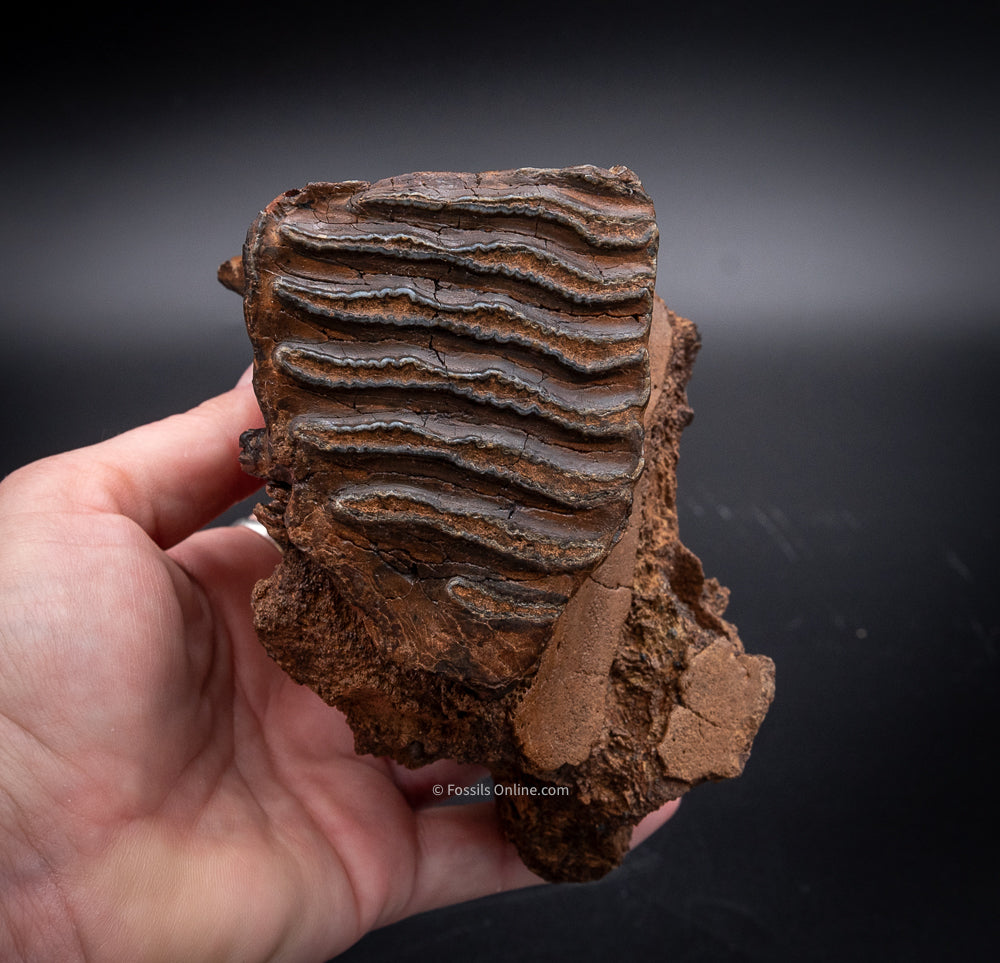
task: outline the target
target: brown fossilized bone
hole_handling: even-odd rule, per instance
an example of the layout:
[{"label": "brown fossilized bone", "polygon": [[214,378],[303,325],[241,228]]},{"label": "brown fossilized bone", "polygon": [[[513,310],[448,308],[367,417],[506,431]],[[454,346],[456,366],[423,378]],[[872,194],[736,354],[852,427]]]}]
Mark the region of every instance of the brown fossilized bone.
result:
[{"label": "brown fossilized bone", "polygon": [[652,204],[635,175],[623,167],[413,174],[377,182],[317,183],[276,198],[251,226],[243,255],[220,268],[222,283],[242,292],[265,428],[242,438],[244,467],[266,480],[270,501],[256,512],[283,550],[282,561],[253,597],[257,631],[274,660],[348,715],[360,751],[387,755],[413,767],[443,756],[486,765],[494,775],[504,827],[529,866],[548,879],[595,879],[621,861],[631,828],[643,815],[699,782],[738,775],[774,692],[771,661],[745,655],[734,628],[722,619],[727,595],[677,539],[674,483],[679,434],[691,417],[684,392],[698,343],[694,325],[673,315],[654,294],[657,234]]}]

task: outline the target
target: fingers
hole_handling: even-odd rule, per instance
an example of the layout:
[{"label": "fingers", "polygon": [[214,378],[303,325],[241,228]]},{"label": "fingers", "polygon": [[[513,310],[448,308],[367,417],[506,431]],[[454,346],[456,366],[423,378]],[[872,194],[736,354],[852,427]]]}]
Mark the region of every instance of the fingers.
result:
[{"label": "fingers", "polygon": [[229,624],[243,623],[250,627],[252,613],[248,601],[252,590],[257,581],[270,575],[280,558],[280,552],[273,542],[242,526],[220,526],[195,533],[169,550],[168,554],[209,597],[213,607]]},{"label": "fingers", "polygon": [[131,430],[104,442],[43,460],[21,471],[32,479],[24,490],[35,493],[34,504],[49,511],[106,512],[125,515],[139,524],[160,547],[172,546],[213,519],[235,503],[248,496],[262,484],[246,475],[239,466],[239,436],[244,430],[262,425],[262,417],[246,374],[236,387],[186,412]]},{"label": "fingers", "polygon": [[680,798],[668,802],[658,810],[651,813],[641,820],[633,831],[631,842],[631,848],[635,848],[651,836],[669,820],[676,812],[681,802]]},{"label": "fingers", "polygon": [[416,813],[419,837],[420,857],[410,900],[389,922],[420,912],[501,892],[541,884],[542,880],[527,869],[521,861],[514,846],[504,838],[492,801],[465,805],[429,808]]},{"label": "fingers", "polygon": [[471,786],[490,774],[486,767],[458,763],[448,760],[439,760],[414,771],[394,763],[390,764],[393,780],[413,808],[440,804],[459,797],[461,789]]},{"label": "fingers", "polygon": [[[407,915],[500,892],[542,884],[542,880],[525,867],[512,844],[506,841],[500,828],[494,805],[490,802],[425,809],[417,813],[421,850],[421,858],[410,904],[402,915]],[[643,819],[634,830],[632,841],[633,848],[651,835],[673,816],[680,802],[675,799]]]}]

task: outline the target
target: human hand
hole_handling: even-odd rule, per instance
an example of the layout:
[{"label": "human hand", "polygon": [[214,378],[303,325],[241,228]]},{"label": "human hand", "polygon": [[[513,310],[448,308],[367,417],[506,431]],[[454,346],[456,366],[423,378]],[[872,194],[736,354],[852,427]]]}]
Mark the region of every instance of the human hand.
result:
[{"label": "human hand", "polygon": [[[434,807],[434,785],[474,782],[483,771],[442,762],[414,772],[383,759],[357,756],[344,717],[278,669],[255,638],[249,599],[253,584],[272,570],[278,555],[271,543],[244,527],[201,528],[259,485],[238,468],[238,435],[261,420],[247,377],[235,388],[187,412],[92,446],[33,463],[0,483],[0,959],[325,961],[377,927],[420,911],[538,882],[503,838],[491,803]],[[674,812],[671,803],[636,827],[635,842],[648,835]]]}]

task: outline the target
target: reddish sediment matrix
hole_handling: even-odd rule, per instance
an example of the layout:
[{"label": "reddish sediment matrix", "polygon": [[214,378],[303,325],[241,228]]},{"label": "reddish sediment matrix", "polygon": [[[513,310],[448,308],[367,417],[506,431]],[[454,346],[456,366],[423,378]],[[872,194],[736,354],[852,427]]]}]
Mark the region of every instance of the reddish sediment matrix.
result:
[{"label": "reddish sediment matrix", "polygon": [[266,426],[241,438],[244,468],[267,481],[268,501],[255,512],[283,552],[276,571],[254,590],[255,625],[262,643],[281,668],[347,714],[359,750],[416,767],[444,757],[485,766],[492,774],[502,826],[529,867],[548,880],[595,880],[620,863],[638,820],[701,782],[738,776],[774,694],[774,668],[768,657],[746,654],[734,627],[723,618],[728,595],[678,539],[675,470],[680,436],[691,417],[685,391],[700,340],[693,324],[669,311],[655,293],[658,234],[652,202],[630,169],[581,167],[479,173],[417,173],[376,182],[314,183],[276,198],[251,225],[243,254],[220,267],[221,281],[242,294],[254,358],[254,383]]}]

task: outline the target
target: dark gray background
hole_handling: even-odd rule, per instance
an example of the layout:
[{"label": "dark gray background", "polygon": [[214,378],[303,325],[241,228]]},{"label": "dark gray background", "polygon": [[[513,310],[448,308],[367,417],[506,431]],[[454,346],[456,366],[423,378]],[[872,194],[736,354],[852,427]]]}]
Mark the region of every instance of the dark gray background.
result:
[{"label": "dark gray background", "polygon": [[7,32],[1,307],[4,438],[0,474],[47,453],[93,441],[190,405],[234,382],[250,359],[238,298],[216,284],[216,265],[239,251],[248,223],[276,194],[311,180],[370,179],[421,169],[476,170],[589,163],[632,166],[656,202],[661,232],[658,293],[699,325],[704,343],[689,394],[697,415],[682,445],[680,513],[682,538],[732,592],[730,612],[748,649],[776,659],[778,694],[741,779],[694,790],[672,822],[604,882],[524,891],[438,912],[369,935],[345,960],[469,959],[872,960],[983,959],[997,933],[998,858],[992,786],[1000,657],[997,419],[1000,360],[1000,194],[995,17],[968,3],[831,5],[617,3],[523,8],[384,9],[221,11],[214,19],[152,13],[98,22],[89,11]]}]

